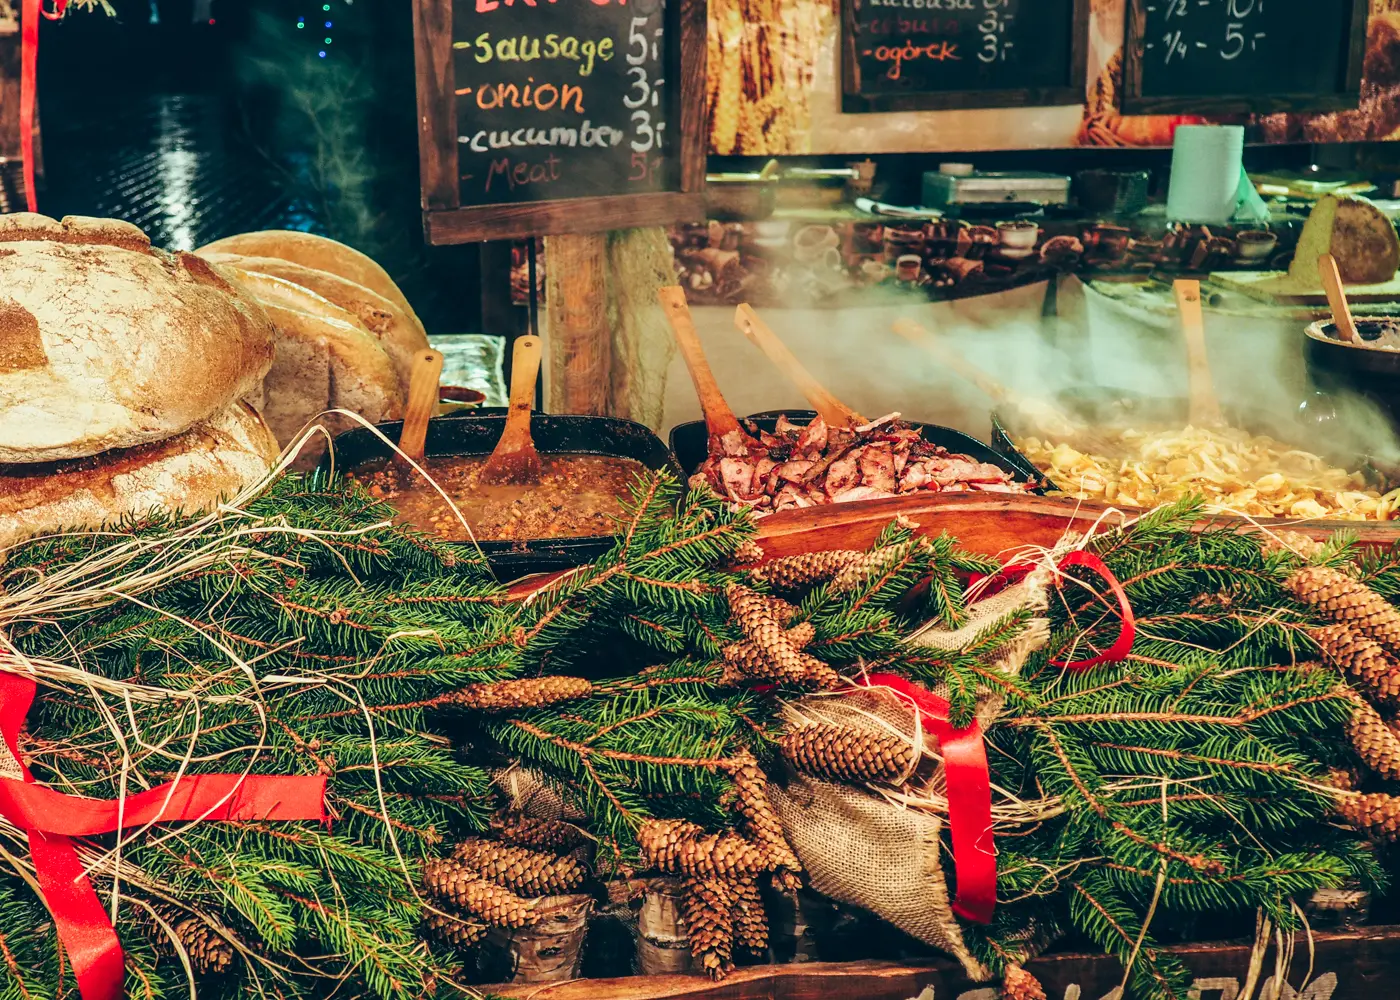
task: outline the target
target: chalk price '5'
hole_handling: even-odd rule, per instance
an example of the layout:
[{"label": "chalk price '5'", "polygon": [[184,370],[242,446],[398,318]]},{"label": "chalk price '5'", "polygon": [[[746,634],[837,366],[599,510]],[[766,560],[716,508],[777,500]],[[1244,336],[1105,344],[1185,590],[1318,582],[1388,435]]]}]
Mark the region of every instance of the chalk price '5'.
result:
[{"label": "chalk price '5'", "polygon": [[648,38],[649,17],[632,17],[630,21],[625,57],[631,82],[622,104],[630,111],[633,135],[629,145],[634,152],[629,180],[645,180],[657,166],[643,154],[663,148],[665,120],[653,121],[653,108],[659,116],[662,112],[662,94],[665,81],[659,76],[653,79],[648,69],[660,63],[662,27],[651,28]]}]

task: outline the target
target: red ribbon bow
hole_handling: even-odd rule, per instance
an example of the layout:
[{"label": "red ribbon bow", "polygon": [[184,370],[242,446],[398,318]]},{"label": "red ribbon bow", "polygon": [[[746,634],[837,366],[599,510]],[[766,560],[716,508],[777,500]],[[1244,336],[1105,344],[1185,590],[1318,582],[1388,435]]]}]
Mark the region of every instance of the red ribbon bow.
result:
[{"label": "red ribbon bow", "polygon": [[[1094,572],[1104,581],[1117,602],[1117,612],[1120,622],[1119,634],[1107,650],[1086,659],[1070,661],[1050,660],[1051,665],[1077,671],[1105,663],[1122,661],[1128,655],[1135,639],[1135,619],[1129,599],[1121,583],[1097,554],[1075,549],[1057,563],[1060,569],[1070,566],[1082,566]],[[1027,563],[1004,567],[997,577],[1009,583],[1019,579],[1035,568]]]},{"label": "red ribbon bow", "polygon": [[863,677],[859,685],[869,688],[887,688],[914,705],[924,727],[938,739],[945,771],[956,885],[953,911],[966,919],[985,924],[990,921],[996,902],[996,858],[993,840],[989,768],[982,733],[976,720],[960,730],[949,722],[950,703],[917,684],[895,674],[879,673]]},{"label": "red ribbon bow", "polygon": [[42,0],[22,0],[21,15],[21,40],[22,48],[20,109],[21,155],[27,210],[37,212],[34,149],[34,123],[36,103],[37,59],[40,14],[49,19],[56,20],[64,16],[68,0],[54,0],[53,12],[42,9]]},{"label": "red ribbon bow", "polygon": [[37,785],[18,753],[18,734],[37,690],[34,679],[5,671],[0,674],[0,735],[23,773],[24,781],[0,776],[0,815],[27,832],[37,881],[63,947],[67,951],[83,1000],[120,1000],[123,992],[124,955],[114,929],[85,871],[70,838],[112,832],[160,821],[325,820],[325,776],[282,776],[215,774],[189,776],[119,800],[102,800],[68,795]]}]

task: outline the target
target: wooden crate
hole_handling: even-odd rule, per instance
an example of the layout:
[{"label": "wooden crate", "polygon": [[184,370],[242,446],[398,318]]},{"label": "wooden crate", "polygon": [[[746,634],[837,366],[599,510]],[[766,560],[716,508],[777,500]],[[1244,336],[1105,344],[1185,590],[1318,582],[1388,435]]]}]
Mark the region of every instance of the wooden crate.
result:
[{"label": "wooden crate", "polygon": [[[746,967],[716,985],[700,975],[581,980],[555,984],[518,984],[482,988],[501,996],[529,1000],[913,1000],[931,986],[934,1000],[998,1000],[994,985],[970,983],[951,961],[913,967],[881,962],[855,962]],[[1299,940],[1280,1000],[1393,1000],[1400,997],[1400,926],[1377,926],[1354,931],[1315,934],[1311,977],[1304,987],[1310,964],[1307,942]],[[1033,961],[1028,967],[1045,986],[1048,1000],[1113,1000],[1123,974],[1118,960],[1101,955],[1057,954]],[[1251,949],[1248,943],[1196,943],[1172,948],[1196,978],[1191,997],[1195,1000],[1236,1000],[1246,979]],[[1275,958],[1270,950],[1254,997],[1272,974]]]}]

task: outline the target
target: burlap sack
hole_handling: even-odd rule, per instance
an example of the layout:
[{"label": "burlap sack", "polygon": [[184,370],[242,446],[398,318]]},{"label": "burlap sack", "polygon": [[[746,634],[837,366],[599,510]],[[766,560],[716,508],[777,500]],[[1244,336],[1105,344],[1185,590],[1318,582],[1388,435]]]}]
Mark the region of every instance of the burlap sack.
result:
[{"label": "burlap sack", "polygon": [[[869,910],[904,931],[956,958],[973,981],[990,979],[990,971],[969,952],[954,914],[942,864],[941,835],[947,808],[941,764],[928,773],[928,760],[937,761],[937,745],[909,704],[888,690],[879,688],[833,696],[813,695],[787,705],[784,712],[790,723],[824,722],[887,734],[896,732],[916,750],[909,772],[897,785],[861,788],[827,782],[792,772],[785,789],[772,785],[769,793],[788,839],[809,874],[813,887],[831,898]],[[967,648],[989,627],[1017,608],[1045,608],[1044,576],[1036,575],[970,607],[967,624],[954,632],[930,626],[911,637],[910,643],[947,650]],[[1010,674],[1018,673],[1027,656],[1048,641],[1048,622],[1037,616],[1015,641],[987,655],[987,664]],[[1002,698],[990,691],[979,697],[977,716],[984,728],[1000,713]]]}]

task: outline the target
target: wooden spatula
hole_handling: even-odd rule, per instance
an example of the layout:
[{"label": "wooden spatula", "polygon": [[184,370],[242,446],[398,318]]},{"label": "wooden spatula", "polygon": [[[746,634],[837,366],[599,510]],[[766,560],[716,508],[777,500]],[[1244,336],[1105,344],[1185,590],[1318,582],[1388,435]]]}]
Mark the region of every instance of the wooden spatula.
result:
[{"label": "wooden spatula", "polygon": [[443,363],[443,354],[433,350],[424,350],[415,355],[399,441],[399,448],[406,458],[420,464],[424,456],[426,432],[430,418],[437,413],[439,384]]},{"label": "wooden spatula", "polygon": [[478,481],[484,485],[533,485],[539,482],[542,469],[540,460],[532,440],[530,424],[532,407],[541,358],[541,342],[539,337],[523,336],[516,339],[513,351],[509,408],[503,433],[482,471]]},{"label": "wooden spatula", "polygon": [[676,285],[658,289],[658,298],[670,324],[678,346],[693,382],[706,424],[709,454],[742,455],[750,446],[759,447],[758,443],[746,432],[723,396],[703,351],[686,300],[684,290]]},{"label": "wooden spatula", "polygon": [[761,320],[747,303],[737,306],[735,318],[736,327],[753,343],[799,388],[812,407],[828,426],[837,427],[856,426],[867,423],[866,419],[840,401],[808,371],[771,329]]},{"label": "wooden spatula", "polygon": [[1197,427],[1223,424],[1219,403],[1213,385],[1206,349],[1199,281],[1191,279],[1178,279],[1173,283],[1187,352],[1189,389],[1189,419],[1192,425]]},{"label": "wooden spatula", "polygon": [[1319,256],[1319,271],[1339,339],[1348,343],[1359,343],[1360,339],[1350,307],[1346,297],[1338,265],[1334,257],[1329,252]]}]

